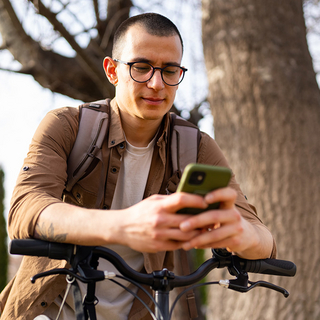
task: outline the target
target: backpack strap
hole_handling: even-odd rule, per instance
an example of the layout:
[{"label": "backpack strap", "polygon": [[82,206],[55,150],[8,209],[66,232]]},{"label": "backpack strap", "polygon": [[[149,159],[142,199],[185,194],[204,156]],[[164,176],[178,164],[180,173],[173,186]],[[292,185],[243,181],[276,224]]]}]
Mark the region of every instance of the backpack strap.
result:
[{"label": "backpack strap", "polygon": [[189,122],[173,113],[171,113],[172,124],[171,143],[171,156],[173,171],[174,174],[177,170],[181,174],[183,173],[184,169],[189,163],[193,163],[197,162],[198,148],[200,140],[200,131],[198,127]]},{"label": "backpack strap", "polygon": [[[181,303],[183,307],[187,307],[190,319],[194,319],[198,318],[198,310],[196,296],[194,290],[195,289],[189,289],[184,295],[185,300],[184,302],[181,298]],[[175,252],[177,256],[175,259],[176,264],[178,261],[179,265],[178,270],[181,271],[182,275],[187,275],[191,273],[190,266],[191,262],[190,261],[191,257],[190,253],[183,250],[184,249],[180,249]],[[183,287],[179,289],[182,291],[188,287]]]},{"label": "backpack strap", "polygon": [[[200,131],[198,127],[173,113],[171,113],[172,130],[171,133],[171,158],[174,178],[175,177],[180,179],[185,167],[190,163],[196,163],[197,161],[198,152],[200,141]],[[197,306],[194,290],[190,290],[185,295],[186,302],[188,309],[190,319],[195,319],[198,317]],[[183,274],[190,274],[190,264],[187,252],[180,248],[176,253],[179,257],[180,267]]]},{"label": "backpack strap", "polygon": [[68,158],[67,173],[68,171],[68,178],[65,190],[70,191],[77,181],[81,179],[86,174],[88,169],[94,158],[102,160],[102,155],[101,148],[107,132],[109,121],[109,101],[103,100],[95,102],[81,105],[80,110],[79,127],[76,139],[72,150]]},{"label": "backpack strap", "polygon": [[175,192],[186,165],[197,162],[197,158],[201,135],[198,127],[184,119],[174,113],[170,113],[170,127],[168,139],[167,150],[166,149],[167,164],[171,161],[171,167],[170,165],[166,165],[164,178],[162,184],[160,191],[161,194],[170,194]]}]

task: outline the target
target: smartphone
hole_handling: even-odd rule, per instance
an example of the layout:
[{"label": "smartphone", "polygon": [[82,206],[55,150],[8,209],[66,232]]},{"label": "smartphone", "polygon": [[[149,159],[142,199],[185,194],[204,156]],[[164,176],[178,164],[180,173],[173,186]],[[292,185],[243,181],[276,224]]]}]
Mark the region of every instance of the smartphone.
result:
[{"label": "smartphone", "polygon": [[[229,168],[209,165],[194,163],[190,163],[192,164],[187,165],[184,171],[176,192],[186,192],[199,195],[204,196],[209,192],[221,188],[226,187],[229,183],[232,173]],[[177,213],[193,214],[197,214],[207,210],[218,209],[221,203],[214,203],[209,205],[206,209],[194,208],[186,208],[180,209]]]}]

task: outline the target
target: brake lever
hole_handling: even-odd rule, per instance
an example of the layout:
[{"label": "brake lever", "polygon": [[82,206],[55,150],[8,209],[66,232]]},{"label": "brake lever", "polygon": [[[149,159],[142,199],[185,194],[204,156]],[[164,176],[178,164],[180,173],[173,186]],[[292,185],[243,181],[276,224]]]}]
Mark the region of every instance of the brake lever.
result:
[{"label": "brake lever", "polygon": [[264,287],[268,288],[281,293],[283,294],[286,299],[289,295],[289,292],[285,289],[281,287],[265,281],[261,281],[253,282],[249,281],[249,282],[251,285],[249,289],[249,290],[252,289],[257,286]]},{"label": "brake lever", "polygon": [[37,279],[42,278],[48,276],[62,274],[60,275],[64,274],[69,275],[78,279],[81,281],[83,280],[83,277],[80,276],[75,273],[71,270],[63,268],[57,268],[55,269],[54,269],[39,273],[31,277],[31,282],[34,283]]},{"label": "brake lever", "polygon": [[89,268],[81,268],[81,272],[79,272],[83,275],[78,275],[77,273],[72,270],[63,268],[58,268],[50,270],[34,275],[31,279],[31,282],[34,283],[37,279],[48,276],[62,274],[69,275],[84,283],[88,283],[94,281],[99,281],[103,280],[107,278],[112,278],[115,276],[114,273],[110,272],[106,272],[98,270],[93,270]]},{"label": "brake lever", "polygon": [[259,281],[255,282],[249,281],[247,282],[251,285],[246,286],[240,285],[238,283],[238,279],[235,279],[231,280],[220,280],[219,283],[222,287],[230,289],[235,291],[242,292],[247,292],[254,288],[259,286],[261,287],[265,287],[281,293],[283,294],[286,299],[289,295],[289,293],[286,289],[265,281]]}]

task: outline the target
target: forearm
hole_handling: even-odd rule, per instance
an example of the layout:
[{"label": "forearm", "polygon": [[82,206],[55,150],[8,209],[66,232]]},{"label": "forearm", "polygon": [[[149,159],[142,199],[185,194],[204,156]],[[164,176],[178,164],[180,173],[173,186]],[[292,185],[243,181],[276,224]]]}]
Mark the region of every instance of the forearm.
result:
[{"label": "forearm", "polygon": [[[116,215],[112,215],[110,211],[105,211],[93,209],[89,209],[78,207],[65,203],[55,203],[45,208],[41,213],[37,221],[34,231],[34,237],[38,239],[59,242],[71,243],[81,245],[104,245],[112,242],[112,235],[116,231],[111,232],[115,223],[111,219]],[[107,217],[108,223],[105,223],[105,221]]]}]

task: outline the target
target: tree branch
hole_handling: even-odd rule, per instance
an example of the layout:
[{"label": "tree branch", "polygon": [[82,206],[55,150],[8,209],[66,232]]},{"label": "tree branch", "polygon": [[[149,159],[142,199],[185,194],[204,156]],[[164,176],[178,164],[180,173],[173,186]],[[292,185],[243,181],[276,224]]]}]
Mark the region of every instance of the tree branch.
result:
[{"label": "tree branch", "polygon": [[118,26],[118,22],[121,17],[126,14],[127,15],[128,15],[130,11],[130,7],[125,7],[127,8],[122,8],[122,9],[117,11],[115,15],[113,15],[108,24],[106,30],[104,34],[100,45],[102,49],[106,49],[106,48],[110,41],[111,36],[115,30],[116,26]]},{"label": "tree branch", "polygon": [[0,71],[3,71],[13,73],[22,74],[20,73],[24,74],[26,74],[18,70],[9,69],[0,67]]},{"label": "tree branch", "polygon": [[[3,42],[2,47],[8,49],[17,60],[23,65],[30,67],[35,64],[34,59],[30,59],[30,52],[37,50],[37,45],[25,32],[15,13],[11,4],[9,0],[0,0],[0,32],[2,36]],[[23,54],[22,52],[21,47],[25,48]]]},{"label": "tree branch", "polygon": [[103,93],[107,80],[103,73],[102,68],[100,70],[97,66],[92,60],[89,55],[86,54],[85,50],[81,48],[74,38],[65,28],[61,22],[56,19],[56,15],[52,12],[45,6],[43,4],[41,0],[37,0],[38,3],[39,13],[47,19],[51,23],[55,30],[59,32],[75,51],[77,54],[76,58],[79,63],[84,70],[97,86]]},{"label": "tree branch", "polygon": [[[105,51],[100,47],[100,43],[109,21],[113,18],[117,11],[127,8],[128,15],[132,4],[131,0],[114,0],[108,2],[108,15],[106,20],[100,20],[100,25],[97,25],[99,36],[95,39],[91,39],[87,48],[81,48],[76,41],[57,18],[57,14],[52,12],[44,6],[41,0],[28,1],[27,3],[32,4],[32,9],[37,8],[39,13],[46,18],[53,27],[70,45],[76,51],[76,57],[69,58],[49,50],[45,50],[40,44],[40,42],[33,39],[26,33],[13,8],[10,0],[0,0],[0,32],[2,37],[2,41],[0,50],[8,50],[13,56],[22,66],[20,70],[8,70],[11,68],[5,65],[5,71],[32,75],[37,82],[43,87],[79,100],[90,101],[101,99],[101,97],[108,97],[112,98],[114,94],[114,88],[107,80],[102,69],[101,64],[102,60],[106,54],[111,55],[112,42],[107,43]],[[120,24],[127,16],[123,14],[115,24]],[[117,26],[111,28],[112,22],[110,26],[112,32],[108,38],[112,41],[112,33]],[[99,0],[95,0],[96,6],[96,11],[98,8]],[[63,10],[66,10],[65,5]]]},{"label": "tree branch", "polygon": [[113,34],[116,28],[120,25],[122,21],[129,17],[130,9],[132,6],[132,1],[130,0],[118,0],[114,1],[108,1],[108,15],[106,27],[101,40],[101,44],[100,45],[103,50],[105,50],[110,43],[111,43]]},{"label": "tree branch", "polygon": [[99,26],[101,22],[99,12],[99,5],[98,0],[92,0],[93,2],[94,10],[97,23],[97,26]]},{"label": "tree branch", "polygon": [[39,44],[26,34],[15,14],[15,13],[9,0],[0,0],[0,31],[3,41],[2,48],[8,49],[15,59],[21,63],[22,69],[16,72],[32,75],[37,82],[42,86],[51,90],[73,98],[85,101],[91,101],[95,99],[101,99],[101,97],[108,97],[112,98],[114,94],[114,87],[108,82],[102,91],[83,70],[75,58],[71,58],[65,57],[51,51],[44,51]]}]

